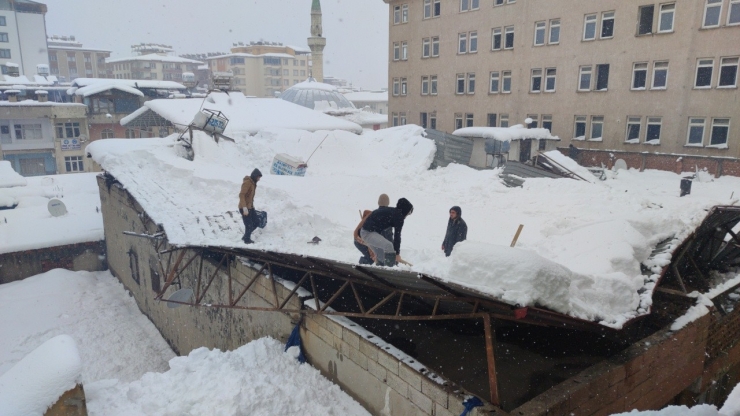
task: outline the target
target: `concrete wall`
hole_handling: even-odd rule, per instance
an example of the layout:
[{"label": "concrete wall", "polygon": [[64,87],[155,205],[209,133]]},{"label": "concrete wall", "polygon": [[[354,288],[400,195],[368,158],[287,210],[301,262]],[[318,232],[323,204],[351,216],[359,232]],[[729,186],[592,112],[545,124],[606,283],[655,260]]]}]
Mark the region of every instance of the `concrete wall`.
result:
[{"label": "concrete wall", "polygon": [[99,258],[105,254],[105,244],[101,241],[85,243],[9,253],[0,255],[0,284],[8,283],[49,271],[56,268],[62,268],[77,271],[83,270],[90,271],[100,271],[106,269],[105,259]]}]

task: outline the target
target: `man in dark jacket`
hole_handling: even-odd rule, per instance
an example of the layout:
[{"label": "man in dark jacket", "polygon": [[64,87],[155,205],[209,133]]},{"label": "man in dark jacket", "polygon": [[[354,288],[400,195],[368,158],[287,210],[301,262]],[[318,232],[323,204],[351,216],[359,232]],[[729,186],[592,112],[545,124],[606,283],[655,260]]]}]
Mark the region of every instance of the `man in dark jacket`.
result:
[{"label": "man in dark jacket", "polygon": [[[361,228],[360,235],[365,244],[376,254],[378,265],[393,266],[400,260],[401,233],[404,223],[405,218],[413,212],[413,206],[405,197],[398,200],[396,207],[381,207],[372,212],[367,218]],[[393,227],[394,233],[394,237],[392,243],[380,234],[389,227]]]},{"label": "man in dark jacket", "polygon": [[449,212],[450,216],[444,240],[441,248],[445,251],[445,255],[449,257],[455,244],[462,241],[466,240],[467,230],[467,226],[465,222],[461,217],[461,208],[458,206],[453,206]]},{"label": "man in dark jacket", "polygon": [[[353,234],[355,247],[361,252],[362,256],[359,260],[359,264],[364,265],[370,265],[375,263],[377,259],[374,252],[367,246],[360,236],[360,231],[366,220],[373,211],[366,210],[361,213],[361,220]],[[389,198],[387,194],[380,194],[378,201],[378,207],[389,207]],[[387,240],[391,241],[393,231],[391,227],[389,227],[380,234]]]},{"label": "man in dark jacket", "polygon": [[247,244],[252,244],[251,234],[257,227],[258,221],[253,204],[257,183],[262,176],[261,172],[257,169],[254,169],[250,175],[244,178],[239,195],[239,210],[242,215],[243,222],[245,226],[245,233],[242,239],[243,242]]}]

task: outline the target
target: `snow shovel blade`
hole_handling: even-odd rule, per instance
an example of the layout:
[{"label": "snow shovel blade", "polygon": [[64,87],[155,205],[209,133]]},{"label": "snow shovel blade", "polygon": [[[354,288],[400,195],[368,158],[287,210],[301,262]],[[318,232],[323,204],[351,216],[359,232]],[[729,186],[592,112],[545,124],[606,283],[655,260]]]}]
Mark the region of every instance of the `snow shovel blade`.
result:
[{"label": "snow shovel blade", "polygon": [[188,302],[192,298],[193,294],[193,290],[189,288],[184,288],[175,292],[168,298],[167,307],[170,308],[177,308],[185,305],[178,303],[173,303],[169,301],[182,302]]}]

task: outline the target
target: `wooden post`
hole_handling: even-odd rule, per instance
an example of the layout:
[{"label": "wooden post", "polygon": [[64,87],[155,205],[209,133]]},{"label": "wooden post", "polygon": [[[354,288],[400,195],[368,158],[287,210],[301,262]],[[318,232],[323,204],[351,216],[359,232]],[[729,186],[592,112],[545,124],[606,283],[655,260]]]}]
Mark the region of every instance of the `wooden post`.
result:
[{"label": "wooden post", "polygon": [[516,233],[511,243],[510,247],[514,247],[515,246],[523,228],[523,224],[520,224]]},{"label": "wooden post", "polygon": [[499,392],[498,390],[494,349],[494,331],[492,327],[491,318],[489,314],[484,314],[483,317],[484,323],[486,347],[490,394],[490,400],[493,405],[500,406]]}]

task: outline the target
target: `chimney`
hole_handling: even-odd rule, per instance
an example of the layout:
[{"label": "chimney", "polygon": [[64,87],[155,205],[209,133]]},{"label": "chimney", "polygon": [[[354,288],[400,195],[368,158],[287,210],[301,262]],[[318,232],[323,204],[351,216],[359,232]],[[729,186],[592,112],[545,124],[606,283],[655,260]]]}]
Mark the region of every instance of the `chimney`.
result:
[{"label": "chimney", "polygon": [[37,97],[37,101],[40,103],[44,102],[48,102],[48,91],[44,90],[36,90],[35,93]]},{"label": "chimney", "polygon": [[9,103],[10,102],[18,102],[18,96],[20,93],[20,91],[18,90],[6,90],[5,93],[7,95]]}]

